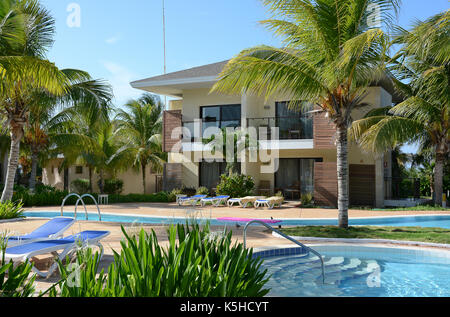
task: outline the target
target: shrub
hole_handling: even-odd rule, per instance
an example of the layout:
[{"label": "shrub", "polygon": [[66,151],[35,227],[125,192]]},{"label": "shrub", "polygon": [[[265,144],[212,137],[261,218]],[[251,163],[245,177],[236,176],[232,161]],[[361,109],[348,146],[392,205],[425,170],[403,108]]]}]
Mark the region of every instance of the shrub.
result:
[{"label": "shrub", "polygon": [[198,224],[171,226],[168,233],[169,245],[166,249],[159,245],[157,236],[153,229],[149,235],[142,229],[138,237],[128,235],[122,226],[122,230],[126,240],[121,242],[121,253],[114,252],[114,261],[109,267],[107,275],[102,272],[98,278],[94,273],[98,265],[98,258],[85,258],[81,252],[78,256],[77,262],[84,263],[85,272],[81,272],[81,285],[72,286],[65,282],[70,272],[60,263],[60,269],[64,277],[60,283],[60,292],[54,286],[49,296],[72,296],[147,297],[260,297],[267,294],[268,290],[263,288],[267,281],[266,275],[268,270],[260,271],[262,260],[253,258],[252,250],[245,249],[242,244],[232,244],[231,232],[224,236],[212,235],[207,225],[202,230]]},{"label": "shrub", "polygon": [[227,174],[222,174],[220,183],[217,186],[216,193],[222,195],[228,195],[235,198],[243,197],[248,196],[253,194],[254,189],[255,185],[252,177],[240,174],[233,174],[230,176]]},{"label": "shrub", "polygon": [[104,191],[105,193],[110,195],[115,194],[121,194],[123,190],[123,187],[124,183],[122,180],[118,179],[108,179],[110,180],[105,180],[104,187]]},{"label": "shrub", "polygon": [[175,202],[176,200],[176,196],[179,195],[183,194],[183,190],[181,189],[175,189],[171,191],[168,195],[168,201],[171,202]]},{"label": "shrub", "polygon": [[209,195],[209,193],[210,193],[208,188],[204,187],[199,187],[196,192],[197,195]]},{"label": "shrub", "polygon": [[52,192],[52,193],[58,190],[54,187],[47,185],[45,185],[41,183],[37,184],[36,184],[35,188],[35,192],[36,194]]},{"label": "shrub", "polygon": [[76,193],[80,194],[85,194],[89,192],[90,185],[90,181],[86,179],[77,179],[73,181],[72,181],[71,185]]},{"label": "shrub", "polygon": [[0,202],[0,219],[2,220],[19,218],[23,218],[23,203],[19,201],[19,202],[6,201],[4,202]]},{"label": "shrub", "polygon": [[311,193],[305,193],[307,194],[302,194],[300,199],[301,201],[302,206],[312,206],[313,204],[313,197]]},{"label": "shrub", "polygon": [[8,264],[5,260],[5,252],[7,244],[7,237],[3,233],[0,237],[0,297],[30,297],[34,291],[34,282],[37,275],[30,275],[32,268],[32,264],[30,264],[28,260],[15,266],[11,260]]}]

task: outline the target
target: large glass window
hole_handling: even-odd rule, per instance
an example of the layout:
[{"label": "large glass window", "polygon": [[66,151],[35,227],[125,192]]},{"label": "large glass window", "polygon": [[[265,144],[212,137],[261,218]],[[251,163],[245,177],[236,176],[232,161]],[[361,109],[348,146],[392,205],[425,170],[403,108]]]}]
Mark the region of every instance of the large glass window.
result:
[{"label": "large glass window", "polygon": [[[225,173],[229,172],[226,170],[227,164],[226,162],[200,162],[200,186],[204,186],[210,189],[216,188],[220,180],[220,176]],[[240,172],[241,168],[241,164],[237,162],[235,172]]]},{"label": "large glass window", "polygon": [[275,184],[277,189],[284,190],[293,190],[298,191],[297,194],[313,193],[314,189],[314,165],[315,159],[280,159],[279,164],[279,168],[275,176]]},{"label": "large glass window", "polygon": [[212,127],[222,128],[231,127],[235,128],[241,126],[241,105],[224,105],[222,106],[207,106],[201,107],[201,117],[203,122],[202,129],[203,133],[207,128]]},{"label": "large glass window", "polygon": [[307,113],[309,111],[313,109],[312,104],[304,103],[295,110],[288,108],[289,102],[276,102],[276,116],[277,126],[279,129],[279,135],[280,139],[313,139],[313,120],[311,115]]}]

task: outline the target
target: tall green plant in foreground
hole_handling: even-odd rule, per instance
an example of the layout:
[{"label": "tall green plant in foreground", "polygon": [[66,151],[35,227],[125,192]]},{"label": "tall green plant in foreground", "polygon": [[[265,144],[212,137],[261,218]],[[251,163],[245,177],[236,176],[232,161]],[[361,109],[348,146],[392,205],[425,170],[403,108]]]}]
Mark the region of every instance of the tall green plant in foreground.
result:
[{"label": "tall green plant in foreground", "polygon": [[169,246],[165,248],[160,246],[155,232],[147,233],[142,229],[138,236],[131,236],[122,228],[125,238],[121,243],[122,249],[120,253],[114,252],[114,261],[110,266],[106,275],[103,269],[97,278],[98,257],[87,256],[85,251],[79,253],[77,257],[78,265],[82,268],[79,272],[78,285],[69,279],[73,272],[60,263],[62,279],[58,287],[54,287],[50,292],[50,296],[74,297],[100,296],[118,297],[257,297],[266,295],[269,290],[263,288],[267,281],[266,271],[260,271],[261,260],[252,258],[252,250],[245,249],[241,243],[232,245],[231,232],[224,236],[211,233],[208,226],[202,228],[197,224],[183,226],[179,225],[170,227],[169,232]]},{"label": "tall green plant in foreground", "polygon": [[14,266],[13,262],[7,262],[5,259],[5,252],[7,244],[7,239],[4,234],[0,236],[0,297],[28,297],[32,295],[34,291],[34,282],[36,275],[30,276],[32,265],[27,261],[18,265]]}]

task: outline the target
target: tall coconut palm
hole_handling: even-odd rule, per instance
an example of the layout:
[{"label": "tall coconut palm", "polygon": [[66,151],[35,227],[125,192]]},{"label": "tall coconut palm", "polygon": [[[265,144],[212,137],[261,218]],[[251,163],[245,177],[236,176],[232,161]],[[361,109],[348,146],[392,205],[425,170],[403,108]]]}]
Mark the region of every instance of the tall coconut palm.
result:
[{"label": "tall coconut palm", "polygon": [[45,54],[52,44],[55,30],[55,22],[49,12],[36,0],[2,0],[0,4],[0,50],[0,112],[7,118],[11,140],[7,174],[4,190],[0,201],[11,200],[13,193],[14,179],[18,164],[20,143],[24,135],[24,129],[28,121],[31,106],[37,102],[35,98],[37,93],[43,91],[54,96],[62,96],[68,92],[73,84],[91,80],[87,73],[75,70],[62,71],[46,59]]},{"label": "tall coconut palm", "polygon": [[[85,134],[68,133],[60,126],[67,120],[73,119],[68,114],[72,111],[85,113],[86,111],[101,114],[105,113],[108,103],[112,99],[111,87],[103,81],[97,80],[87,80],[89,81],[77,82],[69,86],[67,92],[61,96],[50,95],[43,91],[39,91],[33,99],[35,101],[30,108],[30,112],[28,124],[25,130],[25,143],[29,148],[31,155],[31,170],[29,184],[29,189],[34,190],[36,179],[36,174],[39,156],[47,155],[46,151],[51,147],[55,150],[61,150],[70,147],[77,147],[88,148],[91,140],[86,138]],[[65,109],[71,109],[69,112],[61,111]],[[61,113],[56,113],[60,109]],[[64,73],[69,70],[63,70]]]},{"label": "tall coconut palm", "polygon": [[[381,28],[368,27],[372,12],[367,8],[374,5],[379,9],[382,23],[389,26],[398,7],[398,0],[263,0],[273,15],[272,19],[261,22],[282,39],[284,47],[278,48],[267,46],[259,46],[245,50],[231,60],[220,75],[219,80],[212,90],[217,92],[241,94],[245,93],[263,95],[267,98],[278,96],[288,96],[291,100],[311,102],[321,111],[326,112],[331,122],[336,126],[339,227],[348,228],[348,142],[347,130],[351,123],[351,114],[354,109],[366,105],[363,101],[370,84],[382,77],[384,68],[383,58],[388,40]],[[291,102],[290,106],[294,108],[307,103]]]},{"label": "tall coconut palm", "polygon": [[362,146],[376,152],[382,151],[388,147],[392,147],[404,142],[417,142],[419,146],[419,152],[431,151],[435,160],[434,180],[435,203],[441,206],[443,190],[443,173],[445,162],[449,160],[450,150],[450,48],[449,44],[450,26],[450,11],[446,11],[431,18],[424,22],[419,22],[409,31],[400,28],[394,42],[402,45],[398,54],[392,58],[392,72],[397,76],[393,79],[397,89],[406,100],[391,108],[383,109],[369,113],[365,118],[354,123],[352,131]]},{"label": "tall coconut palm", "polygon": [[156,170],[162,170],[163,163],[167,160],[167,154],[162,151],[162,139],[161,135],[162,129],[162,115],[164,107],[159,97],[149,94],[145,94],[137,100],[130,100],[125,106],[125,110],[119,110],[116,117],[118,128],[116,133],[120,135],[125,145],[119,150],[117,155],[127,156],[134,167],[141,170],[142,176],[142,183],[144,190],[146,194],[146,169],[149,164]]}]

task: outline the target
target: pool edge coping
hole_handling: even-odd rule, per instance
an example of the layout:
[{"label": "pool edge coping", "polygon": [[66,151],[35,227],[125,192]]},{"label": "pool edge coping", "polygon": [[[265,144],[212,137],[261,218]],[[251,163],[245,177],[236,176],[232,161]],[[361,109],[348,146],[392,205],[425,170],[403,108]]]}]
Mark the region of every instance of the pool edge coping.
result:
[{"label": "pool edge coping", "polygon": [[[420,247],[428,247],[443,249],[450,252],[450,244],[431,243],[427,242],[413,241],[404,240],[376,239],[362,239],[340,238],[330,238],[310,237],[292,236],[288,236],[296,240],[310,242],[335,243],[345,243],[358,245],[361,244],[390,244],[403,246]],[[284,238],[275,232],[271,232],[273,236],[279,238]]]}]

